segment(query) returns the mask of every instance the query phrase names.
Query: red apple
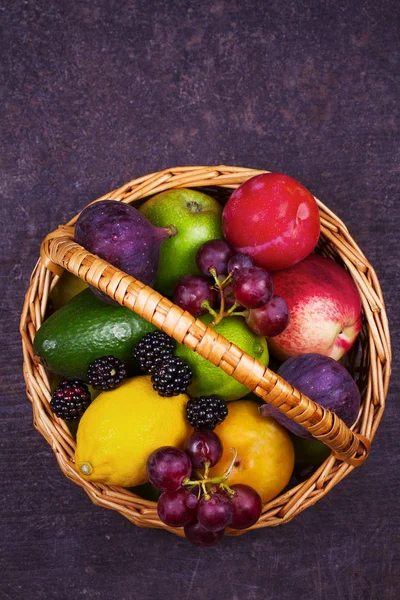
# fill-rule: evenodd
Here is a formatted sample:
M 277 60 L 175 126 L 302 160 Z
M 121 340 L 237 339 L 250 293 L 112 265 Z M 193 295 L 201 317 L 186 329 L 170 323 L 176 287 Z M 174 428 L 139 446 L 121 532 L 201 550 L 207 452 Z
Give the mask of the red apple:
M 276 357 L 283 359 L 308 353 L 318 353 L 339 360 L 352 346 L 361 328 L 361 299 L 355 283 L 345 269 L 330 259 L 317 255 L 312 255 L 290 268 L 272 273 L 273 277 L 275 293 L 285 299 L 290 311 L 290 321 L 283 333 L 275 337 L 268 338 L 268 344 L 271 351 Z
M 296 180 L 286 175 L 275 173 L 268 173 L 253 177 L 242 184 L 234 191 L 223 210 L 222 221 L 224 235 L 228 242 L 232 244 L 238 252 L 250 255 L 255 264 L 270 271 L 287 268 L 299 262 L 312 252 L 318 241 L 320 230 L 320 224 L 318 206 L 312 194 Z

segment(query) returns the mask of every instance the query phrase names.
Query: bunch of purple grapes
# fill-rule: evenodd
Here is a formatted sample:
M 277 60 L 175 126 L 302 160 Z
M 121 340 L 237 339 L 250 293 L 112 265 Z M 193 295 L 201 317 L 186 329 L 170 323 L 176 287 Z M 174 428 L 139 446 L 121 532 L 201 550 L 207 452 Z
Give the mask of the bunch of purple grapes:
M 289 309 L 284 299 L 279 296 L 273 294 L 273 280 L 271 275 L 263 269 L 254 265 L 252 259 L 246 254 L 236 253 L 230 244 L 223 240 L 210 240 L 202 245 L 199 249 L 196 256 L 196 264 L 203 275 L 187 275 L 178 280 L 174 290 L 173 299 L 174 303 L 197 317 L 207 313 L 209 309 L 213 310 L 223 297 L 223 307 L 224 315 L 237 314 L 236 308 L 242 307 L 246 309 L 241 313 L 244 317 L 249 328 L 256 334 L 271 337 L 278 335 L 283 332 L 289 321 Z
M 227 476 L 208 477 L 208 469 L 219 462 L 223 451 L 222 444 L 219 438 L 214 432 L 206 430 L 195 431 L 187 442 L 184 451 L 172 446 L 164 446 L 152 452 L 147 461 L 147 472 L 150 483 L 162 492 L 157 505 L 157 509 L 160 520 L 171 527 L 183 527 L 187 540 L 198 546 L 213 546 L 223 537 L 226 527 L 237 529 L 245 529 L 257 522 L 261 514 L 262 504 L 260 496 L 252 487 L 242 484 L 229 486 L 224 483 Z

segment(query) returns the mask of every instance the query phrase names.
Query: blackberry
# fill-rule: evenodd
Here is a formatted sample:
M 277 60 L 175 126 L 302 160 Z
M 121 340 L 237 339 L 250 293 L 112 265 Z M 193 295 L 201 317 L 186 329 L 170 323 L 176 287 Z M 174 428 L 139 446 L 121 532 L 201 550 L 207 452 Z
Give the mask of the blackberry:
M 185 393 L 192 380 L 192 372 L 188 364 L 178 357 L 171 356 L 163 361 L 154 372 L 151 378 L 154 390 L 157 391 L 160 396 L 170 397 Z
M 96 359 L 89 365 L 86 378 L 89 384 L 95 389 L 103 390 L 103 391 L 115 389 L 127 375 L 125 364 L 120 360 L 112 356 L 105 356 Z
M 154 373 L 155 369 L 166 359 L 173 355 L 174 349 L 174 342 L 168 335 L 160 331 L 155 331 L 144 336 L 136 346 L 133 353 L 134 358 L 138 361 L 141 369 L 151 374 Z
M 204 429 L 213 430 L 217 425 L 223 421 L 228 414 L 227 403 L 222 399 L 212 395 L 213 396 L 203 396 L 195 398 L 191 398 L 186 405 L 186 415 L 190 425 L 198 429 Z
M 77 379 L 75 380 L 65 380 L 61 382 L 53 393 L 51 402 L 50 403 L 51 410 L 56 414 L 56 416 L 70 422 L 78 420 L 91 403 L 91 395 L 87 387 L 83 381 Z

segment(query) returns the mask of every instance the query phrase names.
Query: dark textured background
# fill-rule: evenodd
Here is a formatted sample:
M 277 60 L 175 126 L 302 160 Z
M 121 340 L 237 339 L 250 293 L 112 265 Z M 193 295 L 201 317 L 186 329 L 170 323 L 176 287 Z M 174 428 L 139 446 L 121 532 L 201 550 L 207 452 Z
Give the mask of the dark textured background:
M 398 1 L 226 0 L 194 2 L 179 0 L 1 1 L 2 40 L 1 47 L 2 90 L 1 313 L 1 511 L 0 600 L 134 599 L 315 600 L 358 599 L 393 600 L 399 597 L 399 408 L 399 371 L 396 361 L 386 411 L 368 462 L 337 486 L 327 497 L 286 526 L 254 532 L 239 539 L 229 538 L 215 548 L 200 550 L 163 531 L 137 529 L 118 514 L 92 505 L 87 496 L 62 475 L 50 447 L 32 426 L 31 407 L 25 396 L 17 325 L 25 290 L 44 235 L 76 212 L 89 201 L 135 177 L 167 167 L 185 164 L 232 164 L 285 172 L 299 179 L 343 219 L 377 271 L 385 294 L 395 352 L 399 349 L 399 100 L 399 44 L 400 14 Z

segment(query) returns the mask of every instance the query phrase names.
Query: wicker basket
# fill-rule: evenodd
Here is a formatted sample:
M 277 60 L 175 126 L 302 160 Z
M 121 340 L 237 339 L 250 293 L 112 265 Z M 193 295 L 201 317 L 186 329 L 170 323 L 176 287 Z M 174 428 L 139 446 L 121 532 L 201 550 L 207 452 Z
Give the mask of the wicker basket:
M 126 489 L 91 483 L 83 479 L 74 468 L 75 443 L 66 424 L 54 416 L 49 407 L 51 397 L 49 379 L 44 367 L 33 354 L 32 341 L 44 318 L 49 294 L 64 268 L 87 281 L 151 322 L 181 343 L 185 344 L 247 386 L 265 401 L 278 408 L 331 448 L 331 454 L 309 478 L 266 504 L 260 519 L 253 528 L 276 526 L 289 521 L 296 515 L 316 502 L 366 458 L 384 410 L 391 369 L 391 353 L 388 323 L 379 282 L 373 269 L 341 221 L 317 199 L 320 212 L 321 232 L 319 251 L 343 264 L 354 279 L 362 298 L 364 322 L 362 331 L 348 356 L 349 368 L 361 391 L 362 403 L 358 418 L 351 430 L 338 418 L 303 395 L 278 376 L 160 294 L 90 253 L 73 241 L 73 226 L 78 216 L 49 235 L 42 244 L 41 256 L 32 274 L 22 313 L 20 326 L 24 357 L 24 374 L 28 396 L 33 406 L 34 424 L 52 447 L 63 473 L 86 491 L 94 503 L 118 511 L 138 526 L 164 528 L 183 536 L 181 528 L 171 530 L 158 519 L 155 503 L 136 496 Z M 231 191 L 249 178 L 266 171 L 234 167 L 219 166 L 215 167 L 184 167 L 169 169 L 141 177 L 102 197 L 128 203 L 134 203 L 167 189 L 182 187 L 201 188 L 224 203 Z M 236 535 L 242 532 L 232 530 L 227 533 Z

